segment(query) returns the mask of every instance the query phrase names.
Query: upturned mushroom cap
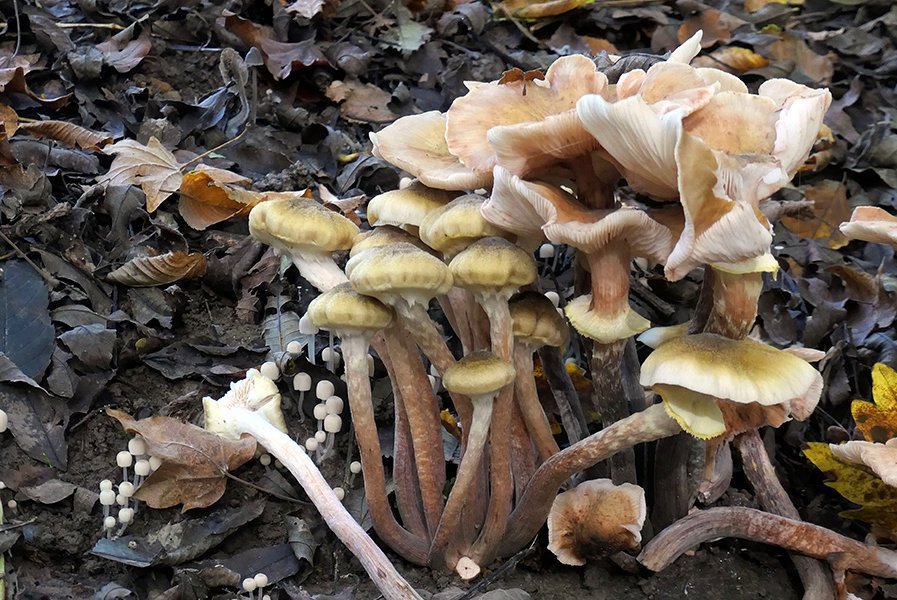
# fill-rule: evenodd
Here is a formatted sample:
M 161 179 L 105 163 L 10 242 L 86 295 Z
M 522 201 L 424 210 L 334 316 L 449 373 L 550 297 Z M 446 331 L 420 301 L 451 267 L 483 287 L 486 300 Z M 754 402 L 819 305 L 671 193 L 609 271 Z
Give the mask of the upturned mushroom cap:
M 897 487 L 897 438 L 893 438 L 884 443 L 877 443 L 862 441 L 850 441 L 844 444 L 829 444 L 830 448 L 834 456 L 851 463 L 866 466 L 882 479 L 885 484 L 892 487 Z
M 372 333 L 389 326 L 394 317 L 393 310 L 375 298 L 360 294 L 353 289 L 350 283 L 344 283 L 318 295 L 308 306 L 307 313 L 314 324 L 318 327 L 335 332 L 339 335 Z
M 515 371 L 512 365 L 487 351 L 478 351 L 467 355 L 447 368 L 443 376 L 443 384 L 449 392 L 465 395 L 471 397 L 494 394 L 514 381 Z
M 399 243 L 394 245 L 376 247 L 356 255 L 349 260 L 346 266 L 346 271 L 353 288 L 359 293 L 374 297 L 387 304 L 393 305 L 402 297 L 412 304 L 419 303 L 426 305 L 433 297 L 445 294 L 453 285 L 452 273 L 442 261 L 411 244 Z
M 496 163 L 496 155 L 487 138 L 488 131 L 494 127 L 537 121 L 574 108 L 577 100 L 585 94 L 600 94 L 607 89 L 607 78 L 597 70 L 594 62 L 581 54 L 558 58 L 546 71 L 544 80 L 507 82 L 503 84 L 497 81 L 473 87 L 469 93 L 456 99 L 447 113 L 446 139 L 450 152 L 473 171 L 491 173 Z M 526 96 L 522 93 L 526 83 Z
M 500 228 L 520 236 L 532 239 L 544 239 L 542 228 L 546 220 L 532 207 L 536 198 L 555 195 L 563 196 L 572 202 L 572 196 L 557 186 L 537 181 L 526 181 L 501 166 L 496 166 L 494 170 L 494 184 L 490 197 L 481 205 L 481 214 L 487 221 Z
M 358 231 L 358 227 L 347 218 L 312 201 L 282 199 L 259 203 L 250 211 L 249 218 L 250 232 L 254 238 L 275 248 L 290 252 L 298 250 L 312 250 L 325 253 L 341 250 L 349 250 Z
M 275 383 L 271 380 L 256 372 L 239 381 L 231 383 L 229 391 L 217 401 L 209 397 L 202 398 L 205 423 L 203 428 L 229 439 L 239 439 L 240 435 L 233 414 L 234 409 L 243 409 L 256 412 L 272 425 L 286 434 L 287 430 L 281 408 L 281 396 Z
M 514 336 L 518 341 L 522 341 L 539 346 L 564 347 L 569 340 L 569 329 L 565 321 L 553 304 L 545 295 L 532 291 L 524 291 L 511 298 L 509 302 L 509 308 L 512 319 Z
M 417 181 L 404 188 L 386 192 L 371 199 L 367 206 L 367 214 L 368 222 L 373 226 L 383 225 L 406 226 L 413 226 L 418 227 L 429 212 L 450 202 L 457 195 L 453 192 L 429 188 Z
M 852 240 L 858 240 L 875 243 L 889 244 L 897 248 L 897 217 L 878 207 L 862 206 L 854 209 L 849 222 L 840 224 L 840 231 L 848 238 Z
M 588 338 L 605 344 L 627 339 L 644 331 L 650 327 L 650 322 L 627 305 L 619 312 L 612 317 L 595 311 L 591 308 L 592 300 L 592 294 L 587 294 L 576 298 L 567 304 L 564 310 L 566 315 L 574 329 L 582 335 Z
M 591 559 L 603 558 L 620 551 L 637 549 L 641 541 L 641 532 L 647 512 L 644 490 L 638 486 L 627 483 L 616 485 L 609 479 L 585 481 L 573 489 L 559 494 L 552 505 L 548 518 L 549 542 L 548 548 L 563 564 L 579 566 Z
M 446 141 L 446 115 L 437 111 L 430 111 L 422 114 L 402 117 L 378 132 L 369 134 L 373 145 L 373 154 L 418 178 L 423 184 L 432 188 L 448 190 L 470 190 L 486 187 L 491 184 L 491 172 L 476 173 L 461 163 L 458 158 L 450 153 Z
M 350 258 L 367 250 L 376 247 L 401 243 L 409 243 L 427 252 L 432 252 L 432 250 L 422 242 L 418 238 L 404 230 L 392 225 L 382 225 L 368 231 L 360 232 L 356 237 L 349 254 Z
M 421 240 L 433 249 L 443 253 L 449 259 L 477 239 L 492 236 L 503 236 L 507 234 L 485 220 L 480 211 L 486 198 L 475 194 L 469 194 L 455 199 L 443 206 L 432 211 L 424 218 L 419 231 Z
M 488 237 L 476 241 L 460 252 L 451 260 L 449 267 L 453 276 L 455 285 L 481 293 L 494 293 L 508 297 L 520 287 L 532 283 L 537 278 L 537 268 L 532 255 L 505 239 L 497 237 Z
M 734 340 L 715 334 L 704 333 L 673 338 L 657 348 L 642 365 L 640 383 L 655 390 L 663 399 L 668 412 L 685 429 L 697 437 L 708 438 L 745 426 L 740 420 L 756 420 L 766 414 L 775 427 L 791 416 L 803 421 L 814 410 L 822 390 L 822 377 L 816 369 L 797 356 L 749 339 Z M 751 405 L 754 409 L 775 408 L 775 412 L 739 413 L 733 405 Z M 716 400 L 725 401 L 717 405 Z

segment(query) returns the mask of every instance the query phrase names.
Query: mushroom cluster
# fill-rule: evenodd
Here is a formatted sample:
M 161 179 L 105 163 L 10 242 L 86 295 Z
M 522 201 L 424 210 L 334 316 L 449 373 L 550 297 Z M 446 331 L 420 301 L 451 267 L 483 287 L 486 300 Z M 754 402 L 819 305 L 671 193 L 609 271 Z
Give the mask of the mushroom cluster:
M 810 154 L 832 95 L 781 78 L 764 82 L 754 94 L 739 79 L 723 71 L 689 66 L 700 49 L 700 32 L 647 70 L 632 69 L 611 82 L 588 56 L 560 57 L 539 79 L 506 77 L 489 83 L 472 82 L 447 111 L 405 116 L 371 136 L 374 155 L 408 173 L 414 181 L 369 200 L 365 228 L 311 200 L 273 200 L 256 205 L 248 216 L 251 234 L 290 259 L 304 279 L 320 291 L 304 319 L 338 338 L 364 487 L 375 532 L 391 549 L 412 563 L 452 570 L 469 579 L 494 559 L 520 551 L 549 519 L 551 548 L 567 563 L 638 547 L 647 510 L 632 447 L 686 431 L 707 446 L 707 457 L 724 456 L 732 440 L 746 462 L 768 464 L 756 431 L 811 415 L 821 394 L 821 375 L 806 359 L 819 359 L 807 349 L 781 350 L 746 337 L 753 327 L 764 273 L 775 273 L 771 227 L 758 205 L 790 182 Z M 629 290 L 635 262 L 672 282 L 702 268 L 702 292 L 692 319 L 673 329 L 648 331 L 652 324 L 629 304 Z M 395 433 L 392 452 L 396 502 L 390 503 L 369 378 L 369 351 L 383 362 L 392 386 Z M 575 253 L 576 292 L 543 289 L 535 254 L 550 260 L 557 244 Z M 587 347 L 592 406 L 583 410 L 562 362 L 564 354 L 576 356 Z M 788 499 L 769 469 L 746 470 L 759 495 L 777 500 L 764 508 L 793 520 Z M 448 470 L 443 449 L 443 427 L 459 439 L 460 464 Z M 540 399 L 533 373 L 536 354 L 552 387 L 552 404 Z M 639 334 L 655 349 L 641 367 L 626 364 Z M 597 464 L 606 476 L 557 495 L 578 474 Z M 556 409 L 566 430 L 568 447 L 552 433 L 551 420 Z M 600 429 L 589 436 L 584 414 L 598 413 Z M 313 389 L 306 376 L 293 382 L 298 391 Z M 321 412 L 326 432 L 330 399 L 325 399 Z M 647 401 L 642 388 L 653 390 L 660 402 Z M 432 378 L 440 377 L 446 394 L 438 394 Z M 870 235 L 885 239 L 885 224 Z

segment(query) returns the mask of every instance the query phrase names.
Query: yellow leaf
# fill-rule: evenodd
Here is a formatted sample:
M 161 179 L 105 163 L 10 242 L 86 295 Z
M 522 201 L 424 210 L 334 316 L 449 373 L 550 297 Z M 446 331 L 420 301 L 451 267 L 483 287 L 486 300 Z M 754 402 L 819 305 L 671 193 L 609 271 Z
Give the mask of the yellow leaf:
M 853 417 L 858 427 L 867 441 L 883 443 L 897 436 L 897 372 L 881 362 L 874 366 L 872 373 L 874 403 L 856 399 L 851 406 Z
M 769 65 L 769 60 L 747 48 L 732 46 L 728 46 L 714 51 L 708 55 L 696 57 L 692 62 L 692 66 L 707 67 L 721 69 L 736 75 L 740 75 L 748 71 L 765 67 Z
M 527 19 L 534 19 L 560 15 L 578 8 L 592 4 L 596 0 L 552 0 L 542 1 L 520 0 L 506 0 L 498 4 L 498 7 L 511 17 Z

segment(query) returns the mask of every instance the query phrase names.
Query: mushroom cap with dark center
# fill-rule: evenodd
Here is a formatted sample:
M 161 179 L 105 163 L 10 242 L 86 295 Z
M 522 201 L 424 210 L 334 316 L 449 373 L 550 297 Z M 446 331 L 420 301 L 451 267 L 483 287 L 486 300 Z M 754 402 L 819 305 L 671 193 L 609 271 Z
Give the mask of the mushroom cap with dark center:
M 456 197 L 457 193 L 429 188 L 418 182 L 414 182 L 405 188 L 388 191 L 372 198 L 367 205 L 367 214 L 368 222 L 373 225 L 419 226 L 426 215 L 433 210 L 446 204 Z
M 278 249 L 289 251 L 307 249 L 316 250 L 320 252 L 330 252 L 350 249 L 359 228 L 347 218 L 312 201 L 282 199 L 258 203 L 249 213 L 249 225 L 252 236 L 262 242 Z
M 509 302 L 509 308 L 513 324 L 513 332 L 516 340 L 540 346 L 564 347 L 569 339 L 569 329 L 565 320 L 547 297 L 537 292 L 531 291 L 524 291 L 511 298 Z
M 514 381 L 515 371 L 512 365 L 488 351 L 478 351 L 467 355 L 449 367 L 443 375 L 443 384 L 449 392 L 465 395 L 471 397 L 497 393 L 501 389 Z
M 350 258 L 360 253 L 372 248 L 400 243 L 410 243 L 427 252 L 433 252 L 430 248 L 413 235 L 398 227 L 391 225 L 381 225 L 370 230 L 361 232 L 357 235 L 350 251 Z
M 392 245 L 376 247 L 356 255 L 349 260 L 346 266 L 346 271 L 353 287 L 357 292 L 375 297 L 388 304 L 393 304 L 399 296 L 412 299 L 425 304 L 434 297 L 445 294 L 452 286 L 453 282 L 452 274 L 446 265 L 439 259 L 409 243 L 400 243 Z
M 486 199 L 476 194 L 469 194 L 455 199 L 445 205 L 430 212 L 424 219 L 420 227 L 420 237 L 427 245 L 449 257 L 455 254 L 477 239 L 492 236 L 506 236 L 507 234 L 484 219 L 479 211 Z
M 475 291 L 506 293 L 510 294 L 520 287 L 532 283 L 537 278 L 537 268 L 532 255 L 505 239 L 497 237 L 489 237 L 475 241 L 451 260 L 449 266 L 454 278 L 455 285 Z
M 375 298 L 360 294 L 353 289 L 350 283 L 343 283 L 319 295 L 309 304 L 307 312 L 312 322 L 318 327 L 336 332 L 340 335 L 374 332 L 389 326 L 394 317 L 393 310 Z

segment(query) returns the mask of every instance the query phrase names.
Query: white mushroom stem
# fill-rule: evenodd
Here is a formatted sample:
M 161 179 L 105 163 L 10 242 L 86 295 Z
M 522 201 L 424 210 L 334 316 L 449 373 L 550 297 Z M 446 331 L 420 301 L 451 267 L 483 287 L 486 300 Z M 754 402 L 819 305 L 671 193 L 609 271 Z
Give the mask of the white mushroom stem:
M 293 249 L 289 253 L 293 263 L 297 268 L 304 279 L 305 279 L 321 292 L 325 292 L 340 284 L 348 281 L 347 276 L 338 266 L 330 254 L 299 249 Z
M 495 394 L 471 397 L 473 408 L 472 419 L 464 426 L 469 429 L 466 450 L 461 460 L 453 487 L 448 497 L 443 514 L 432 543 L 430 553 L 430 565 L 436 568 L 445 566 L 453 570 L 461 557 L 459 551 L 464 551 L 459 546 L 464 528 L 461 522 L 464 518 L 465 509 L 474 497 L 475 487 L 482 465 L 483 456 L 492 417 Z
M 527 545 L 536 535 L 546 520 L 558 491 L 565 481 L 575 474 L 623 450 L 631 448 L 638 444 L 654 441 L 680 432 L 681 428 L 666 412 L 662 404 L 656 404 L 625 418 L 565 449 L 554 455 L 541 465 L 527 486 L 526 491 L 508 520 L 507 534 L 502 540 L 497 556 L 512 554 Z
M 381 448 L 374 416 L 367 362 L 368 342 L 363 335 L 356 333 L 340 332 L 346 369 L 348 396 L 361 462 L 366 496 L 374 528 L 383 541 L 406 559 L 417 564 L 425 564 L 428 544 L 424 538 L 414 535 L 399 525 L 388 502 Z
M 639 556 L 637 561 L 654 572 L 663 570 L 685 552 L 704 542 L 719 538 L 728 537 L 751 540 L 776 546 L 822 560 L 829 560 L 834 568 L 864 573 L 874 576 L 890 578 L 897 578 L 897 552 L 880 547 L 870 546 L 841 535 L 822 527 L 754 509 L 739 507 L 719 507 L 693 512 L 662 531 L 647 544 Z
M 518 338 L 513 351 L 513 363 L 516 373 L 514 385 L 516 399 L 529 434 L 532 438 L 539 455 L 539 459 L 543 462 L 560 450 L 551 432 L 551 426 L 539 400 L 533 372 L 533 353 L 536 349 L 532 343 L 522 343 Z
M 768 512 L 786 517 L 799 522 L 801 517 L 780 482 L 757 430 L 751 430 L 736 437 L 734 443 L 741 457 L 745 474 L 753 487 L 762 508 Z M 792 559 L 804 586 L 804 600 L 834 597 L 834 588 L 830 570 L 820 562 L 806 556 L 792 555 Z
M 349 513 L 335 494 L 329 484 L 302 448 L 289 437 L 257 413 L 243 408 L 229 408 L 236 434 L 249 433 L 290 471 L 302 487 L 329 527 L 358 560 L 382 594 L 389 600 L 421 599 L 421 597 L 398 572 L 390 560 Z

